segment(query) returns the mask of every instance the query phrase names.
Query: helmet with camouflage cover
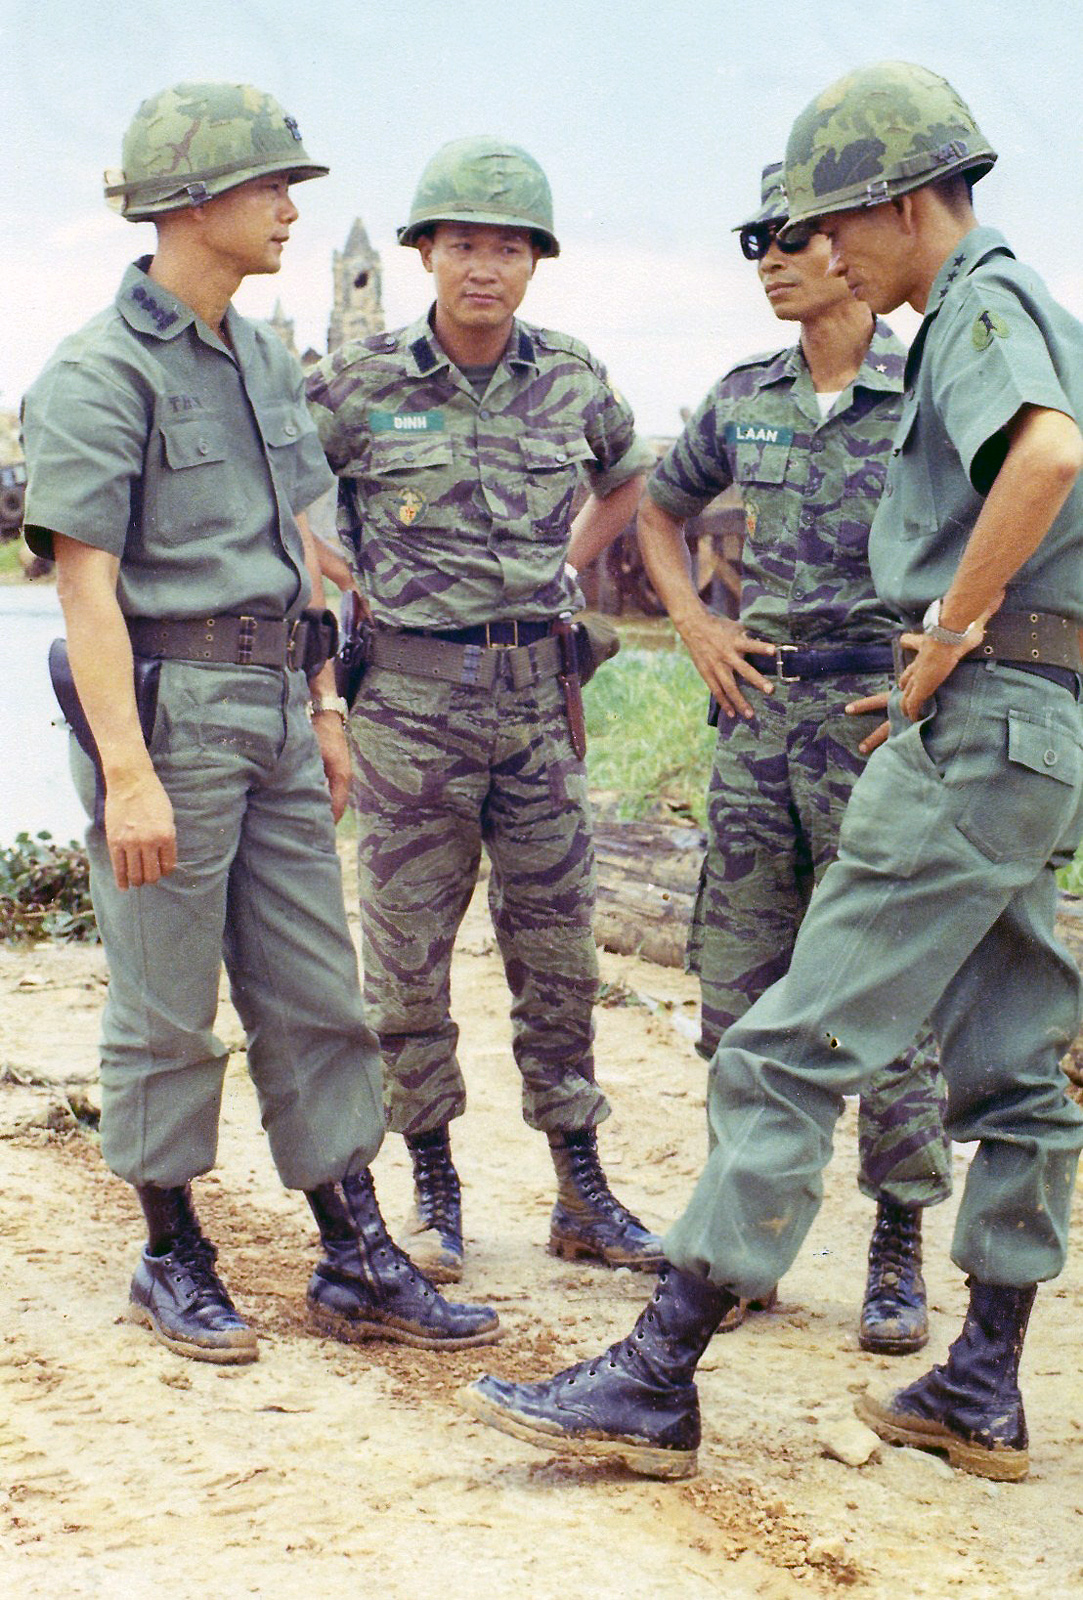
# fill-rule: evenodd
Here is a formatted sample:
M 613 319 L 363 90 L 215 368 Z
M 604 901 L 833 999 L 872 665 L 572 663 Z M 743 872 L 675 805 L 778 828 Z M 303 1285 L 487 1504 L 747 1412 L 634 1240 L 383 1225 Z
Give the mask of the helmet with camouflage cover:
M 553 207 L 549 183 L 537 161 L 520 147 L 487 135 L 456 140 L 444 145 L 427 164 L 418 183 L 407 224 L 397 231 L 400 244 L 413 247 L 439 221 L 464 222 L 528 229 L 538 238 L 542 256 L 558 256 L 559 244 L 553 230 Z
M 877 205 L 938 179 L 966 173 L 973 182 L 988 173 L 997 158 L 965 103 L 945 79 L 919 66 L 894 60 L 859 69 L 837 81 L 813 100 L 797 118 L 790 133 L 785 160 L 785 183 L 790 203 L 790 226 L 815 220 L 827 214 Z
M 292 182 L 326 175 L 329 169 L 312 161 L 304 148 L 297 122 L 269 95 L 248 85 L 224 83 L 182 83 L 149 97 L 139 107 L 125 135 L 122 154 L 123 170 L 105 173 L 105 199 L 131 221 L 147 220 L 170 211 L 198 205 L 251 179 L 275 173 L 288 173 Z
M 787 219 L 789 211 L 788 199 L 784 183 L 784 166 L 782 162 L 775 162 L 767 165 L 762 169 L 760 207 L 751 217 L 735 226 L 731 231 L 740 232 L 747 228 L 770 222 L 781 222 Z

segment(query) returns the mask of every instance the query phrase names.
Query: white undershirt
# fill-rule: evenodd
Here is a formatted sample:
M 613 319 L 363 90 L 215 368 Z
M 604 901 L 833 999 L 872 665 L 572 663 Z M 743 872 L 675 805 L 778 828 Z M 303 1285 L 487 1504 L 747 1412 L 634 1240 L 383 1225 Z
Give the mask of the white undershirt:
M 843 391 L 841 389 L 836 391 L 817 391 L 816 396 L 822 418 L 826 418 L 834 404 Z

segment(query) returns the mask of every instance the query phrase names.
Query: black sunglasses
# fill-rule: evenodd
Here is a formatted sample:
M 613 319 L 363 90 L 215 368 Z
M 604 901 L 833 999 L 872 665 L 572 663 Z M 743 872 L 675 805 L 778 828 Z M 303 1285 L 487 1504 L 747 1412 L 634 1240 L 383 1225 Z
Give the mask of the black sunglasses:
M 784 238 L 779 231 L 786 225 L 784 220 L 749 224 L 740 230 L 739 241 L 743 255 L 750 261 L 759 261 L 765 257 L 772 243 L 776 243 L 783 253 L 789 255 L 799 253 L 805 249 L 817 230 L 811 224 L 805 223 L 796 224 Z

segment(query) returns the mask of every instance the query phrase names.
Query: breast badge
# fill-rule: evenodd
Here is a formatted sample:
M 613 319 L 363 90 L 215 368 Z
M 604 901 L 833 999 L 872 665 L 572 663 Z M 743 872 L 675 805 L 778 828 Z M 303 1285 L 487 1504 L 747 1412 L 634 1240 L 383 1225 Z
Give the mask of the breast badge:
M 426 508 L 427 500 L 422 494 L 410 487 L 401 491 L 398 501 L 397 516 L 401 524 L 405 526 L 411 526 Z
M 758 511 L 755 503 L 751 500 L 747 500 L 745 504 L 745 518 L 747 535 L 750 539 L 754 538 L 758 520 Z

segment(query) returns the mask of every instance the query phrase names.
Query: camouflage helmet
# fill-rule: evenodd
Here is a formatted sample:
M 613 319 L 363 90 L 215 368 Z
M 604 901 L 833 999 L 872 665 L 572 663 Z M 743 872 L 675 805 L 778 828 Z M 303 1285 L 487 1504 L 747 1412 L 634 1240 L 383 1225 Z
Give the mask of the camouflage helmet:
M 123 170 L 105 172 L 105 199 L 132 222 L 203 203 L 255 177 L 284 172 L 294 181 L 326 175 L 329 169 L 309 159 L 297 124 L 271 96 L 248 85 L 223 83 L 182 83 L 147 98 L 137 110 L 124 137 L 122 154 Z
M 922 67 L 904 62 L 884 62 L 849 73 L 816 97 L 797 118 L 790 133 L 785 160 L 785 182 L 790 201 L 790 226 L 835 212 L 875 206 L 938 179 L 965 173 L 974 181 L 988 173 L 997 158 L 964 102 L 945 79 Z
M 468 222 L 528 229 L 540 239 L 542 256 L 557 257 L 560 246 L 553 231 L 553 207 L 549 183 L 536 160 L 520 147 L 486 135 L 455 140 L 443 146 L 427 164 L 416 188 L 407 224 L 398 230 L 398 241 L 405 246 L 412 246 L 439 221 Z
M 781 222 L 787 219 L 789 212 L 788 200 L 784 183 L 784 167 L 782 161 L 765 165 L 762 171 L 760 205 L 759 209 L 745 221 L 736 225 L 731 231 L 740 232 L 747 228 L 770 222 Z

